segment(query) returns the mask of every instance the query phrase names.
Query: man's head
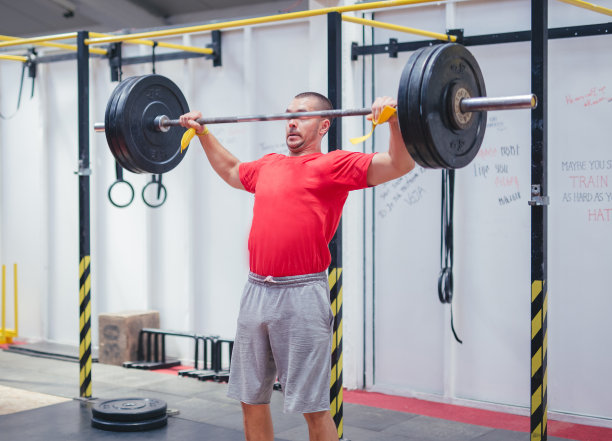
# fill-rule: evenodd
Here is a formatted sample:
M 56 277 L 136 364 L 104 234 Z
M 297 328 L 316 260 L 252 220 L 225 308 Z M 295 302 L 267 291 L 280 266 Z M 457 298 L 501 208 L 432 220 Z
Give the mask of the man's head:
M 321 140 L 329 129 L 332 121 L 328 118 L 308 118 L 306 119 L 293 119 L 287 120 L 286 129 L 286 142 L 291 155 L 300 155 L 317 152 L 321 152 Z M 315 92 L 305 92 L 296 95 L 289 106 L 286 111 L 290 113 L 331 110 L 333 108 L 331 103 L 327 97 Z

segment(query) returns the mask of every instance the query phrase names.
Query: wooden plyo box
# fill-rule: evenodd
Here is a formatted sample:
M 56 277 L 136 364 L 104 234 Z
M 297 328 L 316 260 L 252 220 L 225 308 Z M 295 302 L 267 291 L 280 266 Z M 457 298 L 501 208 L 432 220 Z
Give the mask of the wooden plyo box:
M 125 361 L 137 361 L 138 341 L 140 330 L 144 328 L 159 328 L 160 322 L 159 311 L 125 311 L 127 312 L 99 314 L 99 362 L 101 363 L 121 366 Z

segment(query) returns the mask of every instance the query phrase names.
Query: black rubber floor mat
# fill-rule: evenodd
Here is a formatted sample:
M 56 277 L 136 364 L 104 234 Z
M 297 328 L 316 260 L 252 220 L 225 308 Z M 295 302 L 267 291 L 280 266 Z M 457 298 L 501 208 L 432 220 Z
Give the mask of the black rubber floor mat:
M 11 440 L 36 441 L 94 441 L 114 439 L 152 441 L 188 440 L 209 441 L 244 441 L 243 431 L 234 430 L 175 417 L 168 418 L 168 424 L 162 428 L 141 432 L 111 432 L 91 427 L 91 403 L 74 400 L 72 401 L 21 412 L 0 416 L 0 431 L 2 439 Z

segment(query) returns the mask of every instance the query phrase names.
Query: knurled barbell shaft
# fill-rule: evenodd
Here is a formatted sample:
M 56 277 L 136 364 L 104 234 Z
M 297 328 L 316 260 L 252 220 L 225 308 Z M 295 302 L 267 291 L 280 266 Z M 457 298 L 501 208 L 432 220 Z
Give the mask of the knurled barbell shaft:
M 318 111 L 286 113 L 262 115 L 239 116 L 221 117 L 207 117 L 196 120 L 199 124 L 210 124 L 231 123 L 248 122 L 285 120 L 296 119 L 323 118 L 331 118 L 351 116 L 361 116 L 371 114 L 371 108 L 360 108 L 358 109 L 337 109 Z M 176 126 L 180 125 L 179 120 L 168 120 L 162 125 L 172 126 Z
M 248 122 L 314 118 L 330 118 L 350 116 L 361 116 L 371 114 L 371 108 L 361 108 L 359 109 L 338 109 L 307 112 L 285 113 L 262 115 L 234 116 L 222 117 L 211 117 L 201 118 L 196 121 L 200 124 L 214 124 Z M 461 100 L 460 107 L 462 112 L 492 111 L 497 110 L 524 109 L 534 109 L 537 105 L 537 97 L 533 94 L 501 97 L 481 97 L 465 98 Z M 178 119 L 173 120 L 163 115 L 156 117 L 153 123 L 154 127 L 162 131 L 174 126 L 181 126 Z M 94 131 L 104 131 L 104 123 L 94 123 Z

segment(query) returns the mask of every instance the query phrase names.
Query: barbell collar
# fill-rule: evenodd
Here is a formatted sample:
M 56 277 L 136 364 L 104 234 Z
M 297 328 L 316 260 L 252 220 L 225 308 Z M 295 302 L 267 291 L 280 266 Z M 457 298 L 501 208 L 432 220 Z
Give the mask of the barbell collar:
M 535 94 L 528 94 L 526 95 L 522 95 L 499 97 L 475 97 L 462 99 L 460 103 L 460 110 L 465 113 L 469 112 L 486 111 L 525 109 L 534 109 L 537 105 L 537 98 Z
M 169 117 L 165 115 L 160 115 L 155 118 L 153 122 L 153 128 L 157 130 L 162 132 L 166 132 L 170 130 L 170 126 L 167 121 L 170 121 Z

